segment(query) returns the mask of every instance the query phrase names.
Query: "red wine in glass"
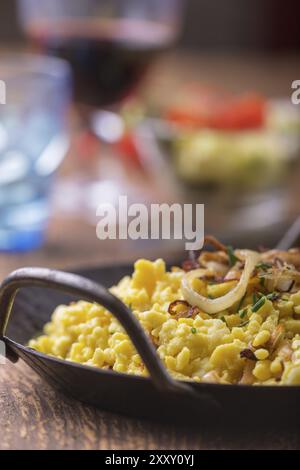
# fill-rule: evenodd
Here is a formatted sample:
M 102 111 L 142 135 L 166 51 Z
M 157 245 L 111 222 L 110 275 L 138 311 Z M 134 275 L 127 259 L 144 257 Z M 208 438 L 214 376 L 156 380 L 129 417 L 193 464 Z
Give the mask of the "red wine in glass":
M 96 106 L 105 106 L 120 102 L 132 92 L 157 54 L 173 43 L 174 37 L 174 32 L 170 26 L 152 21 L 129 19 L 64 19 L 54 21 L 43 20 L 27 25 L 27 32 L 36 49 L 41 52 L 61 57 L 69 61 L 73 69 L 75 90 L 75 100 L 81 103 Z

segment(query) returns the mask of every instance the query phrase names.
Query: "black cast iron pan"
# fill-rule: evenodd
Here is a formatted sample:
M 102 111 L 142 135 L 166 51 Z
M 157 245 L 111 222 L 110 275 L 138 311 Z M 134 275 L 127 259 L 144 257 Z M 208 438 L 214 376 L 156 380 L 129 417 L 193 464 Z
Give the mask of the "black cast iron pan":
M 124 275 L 131 274 L 132 266 L 104 266 L 103 267 L 80 271 L 76 274 L 67 273 L 38 268 L 25 268 L 16 271 L 6 278 L 0 288 L 0 338 L 5 342 L 8 358 L 14 363 L 20 358 L 52 385 L 79 400 L 108 410 L 136 416 L 195 422 L 213 422 L 218 418 L 249 422 L 249 420 L 293 420 L 298 419 L 300 396 L 300 386 L 257 386 L 212 384 L 175 381 L 169 374 L 161 362 L 152 344 L 128 307 L 110 293 L 106 288 L 117 283 Z M 58 359 L 35 351 L 26 346 L 30 339 L 41 332 L 56 306 L 76 299 L 83 299 L 101 304 L 111 311 L 124 327 L 149 371 L 150 378 L 140 377 L 92 367 Z

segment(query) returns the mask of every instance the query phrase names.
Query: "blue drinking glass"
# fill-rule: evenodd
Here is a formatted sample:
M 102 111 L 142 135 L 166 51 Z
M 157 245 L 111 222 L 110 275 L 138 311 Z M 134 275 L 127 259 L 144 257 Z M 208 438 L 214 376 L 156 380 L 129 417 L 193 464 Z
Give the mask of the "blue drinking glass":
M 59 59 L 27 55 L 8 56 L 3 54 L 0 58 L 0 251 L 25 251 L 39 247 L 43 242 L 50 212 L 50 195 L 55 173 L 67 152 L 69 144 L 67 128 L 67 112 L 71 97 L 71 73 L 68 64 Z

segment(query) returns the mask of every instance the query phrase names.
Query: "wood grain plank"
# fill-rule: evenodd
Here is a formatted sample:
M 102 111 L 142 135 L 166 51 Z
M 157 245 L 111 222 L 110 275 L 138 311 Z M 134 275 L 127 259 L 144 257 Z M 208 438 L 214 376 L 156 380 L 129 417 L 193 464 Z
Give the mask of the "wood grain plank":
M 21 361 L 14 365 L 8 363 L 0 368 L 0 426 L 1 432 L 0 449 L 51 449 L 116 450 L 127 449 L 132 450 L 137 449 L 187 449 L 192 450 L 203 449 L 300 449 L 300 427 L 283 428 L 279 425 L 260 429 L 248 428 L 247 423 L 237 429 L 228 423 L 205 425 L 198 425 L 191 427 L 134 419 L 105 412 L 78 402 L 59 393 L 46 384 Z
M 114 449 L 175 448 L 182 449 L 186 447 L 188 442 L 187 435 L 180 432 L 169 425 L 147 422 L 103 412 L 95 408 L 82 404 L 64 396 L 47 385 L 23 363 L 19 362 L 15 365 L 7 364 L 0 367 L 0 429 L 2 429 L 2 438 L 0 442 L 0 449 Z M 198 448 L 197 439 L 193 439 L 192 448 Z

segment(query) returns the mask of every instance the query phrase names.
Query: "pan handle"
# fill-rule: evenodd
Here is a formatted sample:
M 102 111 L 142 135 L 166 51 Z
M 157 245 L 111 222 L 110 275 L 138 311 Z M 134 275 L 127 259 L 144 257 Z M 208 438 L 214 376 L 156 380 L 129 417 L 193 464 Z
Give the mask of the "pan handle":
M 142 359 L 156 387 L 164 392 L 172 392 L 184 394 L 197 399 L 205 399 L 205 404 L 212 406 L 216 409 L 220 407 L 212 397 L 202 392 L 198 392 L 190 385 L 174 380 L 163 365 L 154 347 L 140 324 L 131 311 L 121 300 L 116 297 L 100 284 L 81 276 L 69 273 L 41 268 L 22 268 L 10 274 L 3 282 L 0 288 L 0 339 L 4 338 L 10 315 L 17 292 L 20 288 L 35 286 L 54 289 L 66 292 L 77 296 L 88 301 L 97 303 L 103 306 L 111 312 L 125 329 Z

